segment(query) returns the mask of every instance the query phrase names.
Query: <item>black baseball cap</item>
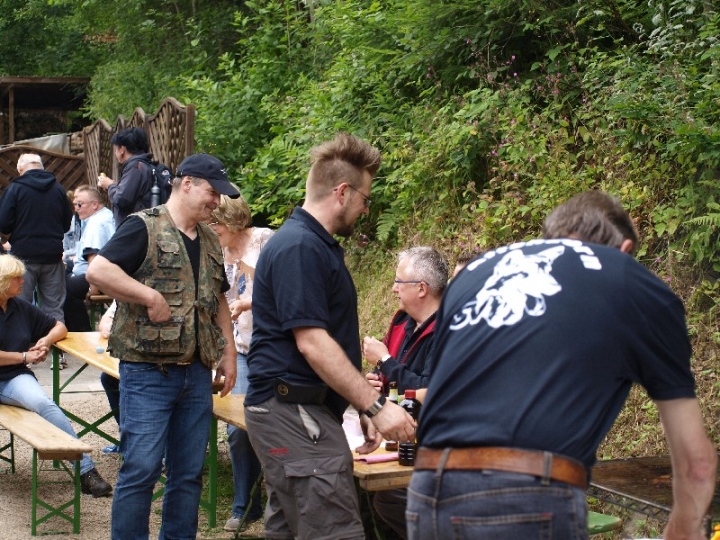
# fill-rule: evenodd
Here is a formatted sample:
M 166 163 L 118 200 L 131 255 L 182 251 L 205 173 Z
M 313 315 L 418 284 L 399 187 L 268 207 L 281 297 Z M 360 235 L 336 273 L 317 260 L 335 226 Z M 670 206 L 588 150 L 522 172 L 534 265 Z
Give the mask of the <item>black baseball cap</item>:
M 239 190 L 228 180 L 226 169 L 220 160 L 206 153 L 202 153 L 189 156 L 182 161 L 177 170 L 176 176 L 180 177 L 189 176 L 204 179 L 218 192 L 231 198 L 238 198 L 240 194 Z

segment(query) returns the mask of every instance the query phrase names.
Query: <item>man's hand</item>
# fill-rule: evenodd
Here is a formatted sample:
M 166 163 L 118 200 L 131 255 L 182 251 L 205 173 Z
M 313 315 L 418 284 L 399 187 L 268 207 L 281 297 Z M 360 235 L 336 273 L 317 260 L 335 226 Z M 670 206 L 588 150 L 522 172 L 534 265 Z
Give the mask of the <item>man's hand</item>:
M 365 441 L 363 445 L 356 448 L 355 451 L 361 454 L 369 454 L 378 448 L 382 441 L 382 435 L 376 429 L 370 420 L 364 415 L 360 415 L 360 424 L 364 435 Z
M 373 388 L 380 393 L 384 392 L 383 391 L 383 384 L 381 379 L 379 375 L 374 373 L 370 372 L 365 375 L 366 379 Z
M 147 306 L 148 316 L 151 322 L 164 322 L 170 320 L 171 314 L 170 308 L 166 300 L 159 292 L 152 290 L 150 303 Z
M 387 347 L 380 341 L 374 337 L 366 336 L 363 340 L 363 355 L 366 361 L 375 366 L 384 355 L 389 354 Z
M 223 388 L 220 393 L 220 397 L 223 397 L 230 393 L 235 386 L 237 373 L 237 359 L 234 342 L 232 342 L 230 347 L 226 346 L 223 353 L 223 356 L 217 367 L 214 382 L 219 382 L 224 375 L 224 383 Z
M 97 180 L 97 187 L 101 189 L 107 189 L 109 185 L 110 185 L 116 182 L 112 179 L 106 176 L 105 173 L 101 172 Z
M 375 427 L 382 435 L 387 440 L 392 440 L 400 442 L 408 442 L 415 439 L 415 434 L 416 424 L 412 417 L 403 408 L 396 404 L 386 400 L 385 404 L 371 420 Z

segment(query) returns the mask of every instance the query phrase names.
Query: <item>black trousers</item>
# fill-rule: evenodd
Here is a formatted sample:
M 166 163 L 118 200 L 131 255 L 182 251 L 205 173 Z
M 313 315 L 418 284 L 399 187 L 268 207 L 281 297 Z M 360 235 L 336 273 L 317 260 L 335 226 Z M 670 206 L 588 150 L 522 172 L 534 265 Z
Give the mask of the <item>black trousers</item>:
M 65 323 L 69 331 L 77 331 L 79 332 L 92 331 L 89 315 L 85 303 L 85 299 L 89 288 L 89 284 L 86 280 L 84 275 L 77 276 L 70 274 L 66 274 L 66 296 L 64 306 L 64 311 Z

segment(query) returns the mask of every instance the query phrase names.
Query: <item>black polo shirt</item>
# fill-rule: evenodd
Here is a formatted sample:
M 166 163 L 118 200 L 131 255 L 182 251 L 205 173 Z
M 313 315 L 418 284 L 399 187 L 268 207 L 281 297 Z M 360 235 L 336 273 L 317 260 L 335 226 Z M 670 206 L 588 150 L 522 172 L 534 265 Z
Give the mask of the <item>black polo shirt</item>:
M 8 352 L 25 352 L 41 338 L 47 335 L 56 324 L 56 320 L 43 312 L 35 306 L 19 298 L 9 298 L 5 312 L 0 309 L 0 350 Z M 9 380 L 24 373 L 35 374 L 23 364 L 13 364 L 11 365 L 0 366 L 0 380 Z
M 298 207 L 262 250 L 256 267 L 253 294 L 253 331 L 249 354 L 249 384 L 245 405 L 257 405 L 274 396 L 274 380 L 279 377 L 291 382 L 309 385 L 322 385 L 322 381 L 297 348 L 293 332 L 293 328 L 308 327 L 323 328 L 336 340 L 357 369 L 361 369 L 361 358 L 356 290 L 350 274 L 344 263 L 344 250 L 312 215 Z M 348 402 L 330 389 L 325 402 L 340 419 Z

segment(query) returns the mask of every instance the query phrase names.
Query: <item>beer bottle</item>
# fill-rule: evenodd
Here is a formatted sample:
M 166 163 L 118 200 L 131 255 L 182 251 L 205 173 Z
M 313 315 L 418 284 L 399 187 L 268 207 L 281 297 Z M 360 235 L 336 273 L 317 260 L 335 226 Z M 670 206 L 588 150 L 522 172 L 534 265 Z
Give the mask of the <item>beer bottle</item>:
M 410 466 L 414 465 L 415 456 L 417 448 L 417 442 L 413 439 L 412 441 L 399 443 L 398 457 L 398 461 L 400 465 Z M 416 391 L 413 389 L 406 389 L 405 391 L 404 398 L 400 404 L 413 418 L 416 422 L 418 419 L 421 406 L 420 402 L 416 398 Z

